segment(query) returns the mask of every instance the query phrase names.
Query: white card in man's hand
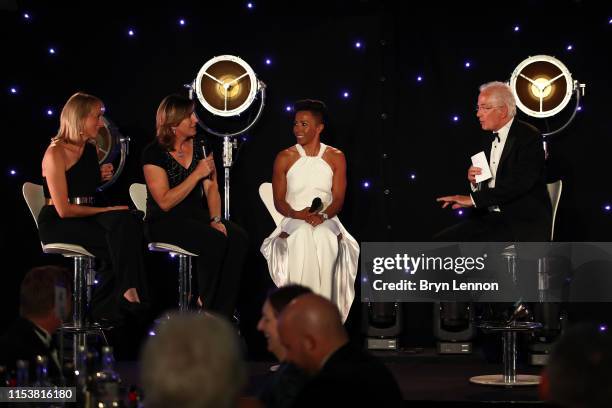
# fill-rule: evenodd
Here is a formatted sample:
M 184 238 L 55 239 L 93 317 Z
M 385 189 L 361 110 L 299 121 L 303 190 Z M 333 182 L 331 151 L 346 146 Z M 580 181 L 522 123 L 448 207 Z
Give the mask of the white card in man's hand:
M 488 180 L 488 179 L 492 178 L 492 174 L 489 166 L 487 158 L 483 150 L 471 157 L 472 162 L 472 166 L 481 168 L 481 174 L 475 177 L 477 183 Z

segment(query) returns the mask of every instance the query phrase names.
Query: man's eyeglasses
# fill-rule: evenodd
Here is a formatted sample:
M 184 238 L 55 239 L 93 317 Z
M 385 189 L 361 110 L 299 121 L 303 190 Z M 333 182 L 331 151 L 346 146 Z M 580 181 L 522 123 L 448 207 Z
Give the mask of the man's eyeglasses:
M 499 105 L 501 106 L 477 106 L 475 107 L 475 111 L 477 112 L 482 110 L 483 111 L 488 112 L 493 109 L 503 107 L 503 105 Z

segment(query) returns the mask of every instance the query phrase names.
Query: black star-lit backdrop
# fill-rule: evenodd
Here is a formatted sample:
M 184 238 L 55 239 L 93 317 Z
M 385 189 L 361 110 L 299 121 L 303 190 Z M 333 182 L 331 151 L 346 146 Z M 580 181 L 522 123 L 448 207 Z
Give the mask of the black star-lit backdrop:
M 228 1 L 219 6 L 200 2 L 162 2 L 159 6 L 106 3 L 9 2 L 1 12 L 2 74 L 0 81 L 4 151 L 0 166 L 4 217 L 1 237 L 5 261 L 3 295 L 6 305 L 1 324 L 12 320 L 17 313 L 18 285 L 26 270 L 35 265 L 66 262 L 56 257 L 42 255 L 34 224 L 20 193 L 25 181 L 41 182 L 40 161 L 49 140 L 56 133 L 62 104 L 77 90 L 97 95 L 106 103 L 107 115 L 131 141 L 126 168 L 115 185 L 105 193 L 116 204 L 129 203 L 128 185 L 143 180 L 138 158 L 142 149 L 154 136 L 155 109 L 166 94 L 186 92 L 183 85 L 192 82 L 201 66 L 214 55 L 235 54 L 248 62 L 267 87 L 267 101 L 261 121 L 243 137 L 232 174 L 232 219 L 248 229 L 252 245 L 239 300 L 244 332 L 254 351 L 262 348 L 254 330 L 262 300 L 272 284 L 258 246 L 273 229 L 273 222 L 256 193 L 260 183 L 270 180 L 275 153 L 295 143 L 291 130 L 293 101 L 303 98 L 323 99 L 328 105 L 331 120 L 322 141 L 345 151 L 348 164 L 348 188 L 341 220 L 358 241 L 427 241 L 436 232 L 466 216 L 467 212 L 441 210 L 434 199 L 441 195 L 467 192 L 466 171 L 480 132 L 474 111 L 479 85 L 492 80 L 508 80 L 515 66 L 530 55 L 545 54 L 558 57 L 587 89 L 574 123 L 550 142 L 549 178 L 565 180 L 556 229 L 557 240 L 610 240 L 612 193 L 608 183 L 612 125 L 610 100 L 612 63 L 612 8 L 580 1 L 520 1 L 504 8 L 452 5 L 399 6 L 392 2 L 357 1 L 292 3 Z M 173 305 L 176 267 L 167 256 L 148 255 L 149 275 L 161 305 Z M 349 320 L 353 334 L 359 332 L 356 306 Z M 542 128 L 551 125 L 518 115 Z

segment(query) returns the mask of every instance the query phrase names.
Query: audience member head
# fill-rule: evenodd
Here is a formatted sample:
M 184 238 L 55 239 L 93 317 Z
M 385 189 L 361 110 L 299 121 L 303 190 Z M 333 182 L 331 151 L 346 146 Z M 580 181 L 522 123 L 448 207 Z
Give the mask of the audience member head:
M 281 341 L 286 350 L 286 361 L 292 362 L 309 374 L 314 374 L 320 370 L 324 361 L 334 352 L 348 342 L 348 336 L 342 324 L 341 316 L 336 306 L 324 297 L 314 294 L 306 294 L 298 297 L 289 303 L 279 317 L 278 328 Z
M 156 134 L 159 144 L 171 152 L 173 150 L 176 138 L 176 129 L 180 126 L 184 126 L 187 134 L 188 132 L 192 137 L 196 132 L 187 129 L 190 125 L 194 110 L 195 105 L 194 101 L 180 95 L 173 94 L 164 98 L 157 109 L 156 120 Z
M 258 322 L 257 329 L 263 333 L 267 340 L 268 350 L 274 354 L 279 361 L 284 361 L 286 352 L 280 341 L 277 326 L 277 320 L 279 315 L 292 300 L 303 294 L 312 293 L 311 289 L 297 284 L 290 284 L 274 290 L 269 294 L 262 308 L 262 316 Z
M 174 314 L 160 324 L 155 335 L 149 338 L 142 351 L 141 374 L 147 407 L 218 408 L 226 408 L 235 406 L 245 380 L 246 373 L 237 335 L 231 325 L 221 317 L 208 314 Z
M 88 140 L 94 140 L 97 136 L 98 130 L 104 125 L 102 121 L 102 116 L 105 110 L 103 103 L 99 98 L 82 92 L 77 92 L 68 99 L 61 112 L 60 119 L 60 128 L 53 141 L 79 145 Z
M 49 265 L 33 268 L 27 273 L 22 282 L 20 288 L 20 315 L 25 318 L 33 322 L 51 334 L 61 325 L 61 320 L 56 311 L 56 286 L 60 287 L 65 289 L 66 301 L 66 305 L 61 305 L 64 309 L 67 317 L 71 312 L 70 277 L 70 273 L 67 269 L 62 267 Z
M 477 116 L 481 124 L 482 130 L 497 131 L 512 119 L 516 113 L 516 102 L 512 91 L 508 85 L 498 81 L 483 84 L 480 88 L 480 92 L 477 104 Z
M 612 400 L 612 335 L 609 328 L 603 325 L 589 324 L 576 325 L 563 334 L 554 347 L 549 359 L 545 376 L 548 383 L 545 398 L 563 407 L 570 408 L 588 408 L 609 407 Z
M 315 138 L 319 138 L 325 127 L 327 119 L 327 109 L 325 105 L 322 101 L 307 99 L 298 101 L 294 104 L 295 114 L 293 131 L 298 143 L 301 145 L 305 145 L 309 143 Z

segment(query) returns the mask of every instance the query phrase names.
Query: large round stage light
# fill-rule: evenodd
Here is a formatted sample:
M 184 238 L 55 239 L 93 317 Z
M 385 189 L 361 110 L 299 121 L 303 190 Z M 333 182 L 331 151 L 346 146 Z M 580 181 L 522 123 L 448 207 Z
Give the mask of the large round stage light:
M 113 176 L 98 187 L 98 190 L 101 191 L 111 186 L 115 182 L 122 172 L 125 166 L 128 153 L 129 143 L 130 139 L 121 135 L 117 127 L 107 118 L 103 116 L 103 122 L 104 126 L 99 129 L 95 141 L 97 146 L 98 160 L 100 165 L 107 163 L 113 163 L 114 168 L 114 172 Z
M 555 58 L 547 55 L 539 55 L 528 58 L 519 64 L 512 74 L 510 85 L 515 95 L 517 102 L 517 107 L 527 115 L 539 118 L 544 118 L 554 116 L 566 107 L 569 103 L 574 90 L 574 84 L 571 74 L 565 65 Z
M 585 85 L 573 80 L 570 71 L 562 62 L 552 56 L 544 55 L 538 55 L 527 58 L 516 67 L 511 76 L 510 85 L 515 97 L 517 108 L 529 116 L 542 119 L 549 118 L 558 114 L 567 107 L 574 94 L 576 95 L 576 103 L 573 114 L 565 124 L 556 130 L 545 134 L 549 135 L 561 131 L 572 121 L 578 109 L 580 96 L 584 94 Z
M 223 55 L 214 58 L 205 63 L 197 74 L 194 88 L 198 99 L 205 109 L 216 115 L 227 117 L 238 115 L 248 109 L 253 102 L 259 89 L 259 84 L 253 69 L 239 57 L 228 55 Z

